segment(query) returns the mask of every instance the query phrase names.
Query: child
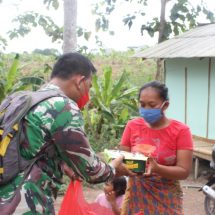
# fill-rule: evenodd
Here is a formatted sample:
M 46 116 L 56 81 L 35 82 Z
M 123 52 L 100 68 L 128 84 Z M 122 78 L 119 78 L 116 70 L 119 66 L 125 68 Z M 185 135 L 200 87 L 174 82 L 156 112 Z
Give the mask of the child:
M 127 184 L 126 178 L 123 176 L 116 178 L 113 181 L 107 182 L 104 184 L 104 193 L 98 195 L 95 201 L 96 202 L 103 206 L 107 208 L 111 208 L 112 210 L 115 215 L 119 215 L 123 200 Z

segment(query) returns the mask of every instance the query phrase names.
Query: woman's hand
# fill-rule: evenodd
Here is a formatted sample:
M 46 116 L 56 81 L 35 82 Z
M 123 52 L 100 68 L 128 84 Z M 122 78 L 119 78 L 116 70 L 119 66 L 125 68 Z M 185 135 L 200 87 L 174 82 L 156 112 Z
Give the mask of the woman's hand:
M 147 164 L 148 164 L 146 173 L 143 174 L 146 176 L 151 176 L 153 172 L 154 173 L 155 173 L 159 167 L 159 165 L 156 161 L 155 158 L 154 158 L 150 155 L 149 155 L 147 160 Z
M 192 165 L 192 151 L 190 150 L 179 150 L 178 149 L 176 159 L 177 157 L 176 164 L 173 166 L 165 166 L 167 165 L 158 164 L 154 158 L 150 156 L 149 155 L 148 161 L 148 163 L 147 172 L 143 175 L 148 176 L 149 176 L 154 173 L 158 174 L 163 177 L 170 179 L 178 180 L 182 180 L 186 179 L 189 175 Z

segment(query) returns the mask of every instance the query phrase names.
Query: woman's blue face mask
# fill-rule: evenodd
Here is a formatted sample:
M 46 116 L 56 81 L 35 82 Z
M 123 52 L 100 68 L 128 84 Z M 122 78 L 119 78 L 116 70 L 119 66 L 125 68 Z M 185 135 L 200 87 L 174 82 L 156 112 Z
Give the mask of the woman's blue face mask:
M 156 122 L 160 120 L 163 115 L 162 111 L 161 110 L 165 103 L 165 101 L 161 106 L 160 108 L 148 109 L 146 109 L 142 107 L 139 110 L 140 116 L 144 118 L 144 120 L 150 124 L 154 124 Z

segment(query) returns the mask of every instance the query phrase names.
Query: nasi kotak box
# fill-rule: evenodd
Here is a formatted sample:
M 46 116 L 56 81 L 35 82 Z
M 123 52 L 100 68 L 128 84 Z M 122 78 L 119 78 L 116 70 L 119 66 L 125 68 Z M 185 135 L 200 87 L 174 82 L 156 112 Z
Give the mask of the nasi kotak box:
M 124 157 L 123 162 L 126 166 L 126 167 L 134 172 L 141 173 L 141 172 L 145 172 L 146 166 L 147 157 L 140 153 L 134 153 L 125 151 L 115 150 L 111 150 L 105 149 L 104 152 L 104 160 L 105 158 L 106 162 L 110 162 L 111 160 L 116 158 L 123 154 Z

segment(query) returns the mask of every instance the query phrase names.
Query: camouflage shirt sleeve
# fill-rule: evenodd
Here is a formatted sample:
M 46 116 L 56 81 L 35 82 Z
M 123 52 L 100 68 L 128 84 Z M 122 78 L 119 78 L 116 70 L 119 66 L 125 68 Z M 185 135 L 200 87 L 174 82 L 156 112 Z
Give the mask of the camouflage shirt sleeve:
M 47 125 L 46 129 L 48 129 L 51 131 L 51 135 L 59 151 L 61 158 L 72 168 L 75 173 L 83 179 L 90 183 L 96 183 L 103 182 L 114 177 L 113 168 L 109 165 L 105 163 L 100 160 L 92 149 L 85 134 L 83 130 L 83 121 L 81 113 L 79 109 L 76 104 L 68 98 L 63 97 L 55 98 L 48 99 L 48 102 L 52 104 L 51 106 L 55 107 L 55 109 L 52 109 L 49 114 L 51 114 L 54 120 L 50 121 L 52 123 Z

